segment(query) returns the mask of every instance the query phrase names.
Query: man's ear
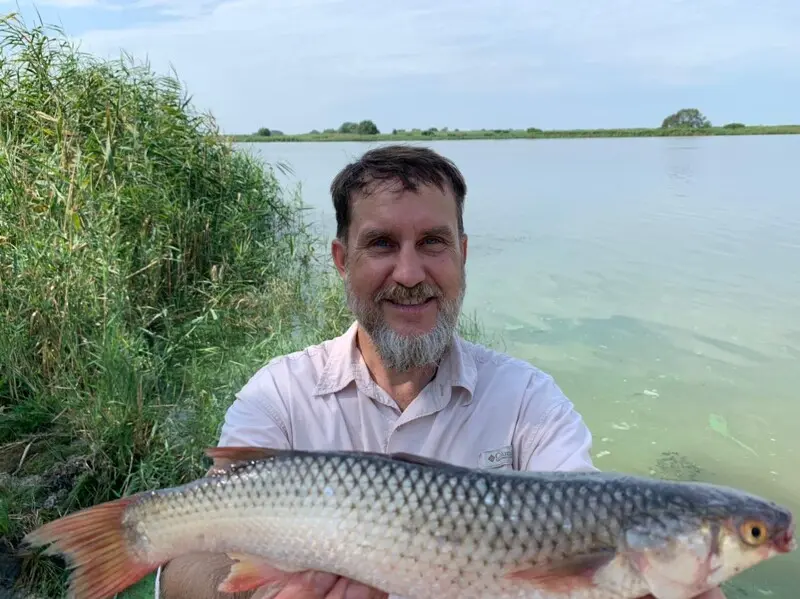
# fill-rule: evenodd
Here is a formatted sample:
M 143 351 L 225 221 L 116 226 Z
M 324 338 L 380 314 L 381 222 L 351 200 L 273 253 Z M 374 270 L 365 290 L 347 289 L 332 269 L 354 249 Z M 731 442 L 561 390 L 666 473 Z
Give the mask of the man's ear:
M 343 242 L 338 238 L 334 238 L 331 244 L 331 250 L 333 261 L 341 277 L 344 278 L 345 274 L 346 254 L 347 250 Z
M 461 245 L 462 255 L 462 267 L 466 262 L 467 256 L 468 240 L 468 236 L 464 233 L 461 237 L 460 241 Z

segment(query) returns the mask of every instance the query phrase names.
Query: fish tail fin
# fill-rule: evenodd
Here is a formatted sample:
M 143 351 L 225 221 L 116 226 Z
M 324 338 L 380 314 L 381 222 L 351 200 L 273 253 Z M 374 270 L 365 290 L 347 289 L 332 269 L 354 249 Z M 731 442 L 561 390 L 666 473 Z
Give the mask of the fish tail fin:
M 62 554 L 71 569 L 68 597 L 76 599 L 108 599 L 135 583 L 157 568 L 159 564 L 143 562 L 130 551 L 122 520 L 125 510 L 135 498 L 127 497 L 88 508 L 49 522 L 26 535 L 22 543 L 32 547 L 48 546 L 44 554 Z

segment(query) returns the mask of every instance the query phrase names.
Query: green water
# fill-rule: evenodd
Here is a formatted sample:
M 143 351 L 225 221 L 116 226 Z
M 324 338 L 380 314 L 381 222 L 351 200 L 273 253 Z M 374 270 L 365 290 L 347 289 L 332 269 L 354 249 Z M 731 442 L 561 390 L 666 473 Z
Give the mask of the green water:
M 430 145 L 456 161 L 470 185 L 464 220 L 469 237 L 467 310 L 476 312 L 490 332 L 501 334 L 504 349 L 552 373 L 593 430 L 595 463 L 602 469 L 701 479 L 738 486 L 784 502 L 800 512 L 799 438 L 800 408 L 800 199 L 794 171 L 800 149 L 800 136 L 670 138 L 435 142 Z M 371 146 L 365 143 L 242 144 L 267 160 L 288 162 L 317 220 L 329 236 L 335 221 L 327 189 L 338 168 Z M 727 589 L 728 597 L 795 597 L 794 584 L 800 581 L 800 553 L 761 565 L 739 576 Z

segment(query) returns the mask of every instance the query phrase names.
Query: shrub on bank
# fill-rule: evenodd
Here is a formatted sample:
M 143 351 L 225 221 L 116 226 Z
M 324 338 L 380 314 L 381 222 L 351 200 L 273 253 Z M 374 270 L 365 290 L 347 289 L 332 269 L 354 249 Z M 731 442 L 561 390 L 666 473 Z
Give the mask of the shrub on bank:
M 0 266 L 0 533 L 13 547 L 27 530 L 58 515 L 137 491 L 179 483 L 200 475 L 207 466 L 201 449 L 215 444 L 222 415 L 237 389 L 269 358 L 341 332 L 349 320 L 337 282 L 323 275 L 315 256 L 315 238 L 306 228 L 298 199 L 285 195 L 271 169 L 223 141 L 211 116 L 193 112 L 175 78 L 162 77 L 126 59 L 103 61 L 76 51 L 59 31 L 8 17 L 0 21 Z M 57 596 L 64 574 L 52 561 L 39 559 L 23 565 L 21 581 L 48 596 Z

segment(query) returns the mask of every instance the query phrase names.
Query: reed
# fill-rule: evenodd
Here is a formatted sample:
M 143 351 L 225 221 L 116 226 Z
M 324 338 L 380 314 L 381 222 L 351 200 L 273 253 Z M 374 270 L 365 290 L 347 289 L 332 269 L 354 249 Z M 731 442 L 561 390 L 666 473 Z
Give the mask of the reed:
M 124 56 L 114 61 L 102 61 L 76 51 L 57 28 L 27 25 L 13 15 L 0 20 L 0 412 L 0 540 L 0 552 L 10 556 L 23 533 L 53 517 L 126 494 L 187 481 L 205 471 L 201 449 L 216 442 L 223 414 L 236 392 L 268 359 L 340 333 L 350 322 L 338 282 L 318 257 L 318 242 L 304 221 L 300 198 L 280 187 L 273 168 L 229 146 L 210 115 L 194 113 L 176 78 L 158 76 Z M 59 596 L 65 573 L 53 559 L 11 560 L 20 583 L 46 597 Z

